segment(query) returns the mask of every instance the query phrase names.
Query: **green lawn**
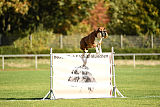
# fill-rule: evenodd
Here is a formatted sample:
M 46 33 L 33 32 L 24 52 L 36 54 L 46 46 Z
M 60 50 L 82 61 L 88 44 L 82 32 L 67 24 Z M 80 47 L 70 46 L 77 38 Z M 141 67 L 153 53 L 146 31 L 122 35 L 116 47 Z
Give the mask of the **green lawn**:
M 95 99 L 69 99 L 47 100 L 43 101 L 39 99 L 41 99 L 46 95 L 49 90 L 50 86 L 49 87 L 50 76 L 49 78 L 50 73 L 48 65 L 46 63 L 46 65 L 39 66 L 43 68 L 43 69 L 34 70 L 34 66 L 32 69 L 25 70 L 17 69 L 13 68 L 4 70 L 4 71 L 0 70 L 0 107 L 160 107 L 160 65 L 151 66 L 141 65 L 137 65 L 135 69 L 134 70 L 133 66 L 127 65 L 116 66 L 116 84 L 119 90 L 126 98 L 117 98 Z

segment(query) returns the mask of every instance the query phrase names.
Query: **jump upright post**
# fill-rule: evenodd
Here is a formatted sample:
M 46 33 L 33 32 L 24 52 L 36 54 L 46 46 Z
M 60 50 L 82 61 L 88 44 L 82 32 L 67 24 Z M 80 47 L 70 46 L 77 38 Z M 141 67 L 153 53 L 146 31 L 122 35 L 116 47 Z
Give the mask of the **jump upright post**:
M 50 90 L 49 91 L 43 99 L 44 101 L 50 94 L 50 100 L 54 100 L 55 98 L 53 91 L 53 60 L 52 47 L 50 50 Z
M 115 54 L 114 49 L 112 46 L 112 66 L 113 72 L 112 70 L 113 74 L 113 89 L 114 97 L 118 97 L 116 95 L 116 88 L 115 75 L 115 70 L 114 57 L 114 52 Z
M 115 67 L 114 60 L 114 56 L 115 52 L 114 51 L 114 47 L 112 47 L 112 66 L 113 72 L 112 70 L 113 74 L 113 91 L 115 99 L 117 96 L 117 94 L 116 94 L 117 92 L 120 97 L 124 98 L 124 97 L 117 88 L 116 85 L 115 76 L 116 78 L 115 71 Z

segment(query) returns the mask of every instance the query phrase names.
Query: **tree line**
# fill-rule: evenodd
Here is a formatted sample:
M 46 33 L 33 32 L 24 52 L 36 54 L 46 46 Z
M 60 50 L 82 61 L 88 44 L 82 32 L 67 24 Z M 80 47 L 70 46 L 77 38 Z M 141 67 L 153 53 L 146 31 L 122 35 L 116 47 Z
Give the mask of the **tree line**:
M 2 41 L 3 45 L 8 44 L 17 39 L 23 37 L 36 31 L 40 27 L 47 30 L 52 31 L 55 33 L 66 34 L 69 32 L 76 33 L 77 31 L 82 32 L 85 28 L 84 32 L 89 31 L 94 29 L 98 26 L 105 26 L 110 34 L 115 34 L 138 35 L 160 35 L 160 0 L 0 0 L 0 40 L 2 37 Z

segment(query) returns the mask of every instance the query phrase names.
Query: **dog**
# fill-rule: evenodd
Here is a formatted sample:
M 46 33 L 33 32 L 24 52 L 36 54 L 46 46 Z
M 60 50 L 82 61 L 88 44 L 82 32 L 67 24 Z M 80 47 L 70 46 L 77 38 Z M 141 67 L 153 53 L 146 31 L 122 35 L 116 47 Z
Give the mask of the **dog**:
M 101 46 L 102 38 L 108 38 L 108 35 L 106 29 L 104 27 L 100 27 L 96 30 L 95 30 L 92 32 L 87 36 L 82 38 L 80 42 L 80 49 L 84 51 L 83 52 L 87 53 L 88 52 L 88 48 L 96 48 L 96 53 L 102 53 Z M 99 43 L 95 43 L 95 39 L 98 38 L 100 39 Z

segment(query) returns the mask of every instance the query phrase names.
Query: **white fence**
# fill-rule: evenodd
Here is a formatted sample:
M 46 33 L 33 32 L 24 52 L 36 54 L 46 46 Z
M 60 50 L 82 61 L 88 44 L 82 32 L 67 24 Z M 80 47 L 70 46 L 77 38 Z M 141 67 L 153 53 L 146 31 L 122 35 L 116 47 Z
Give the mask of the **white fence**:
M 150 55 L 151 56 L 156 55 L 160 55 L 160 53 L 128 53 L 126 54 L 115 54 L 115 58 L 117 56 L 133 56 L 133 65 L 135 68 L 136 64 L 135 62 L 136 56 L 143 56 Z
M 22 54 L 24 55 L 0 55 L 0 56 L 2 59 L 2 70 L 6 69 L 5 68 L 5 63 L 4 65 L 5 61 L 5 58 L 11 58 L 15 57 L 16 58 L 20 57 L 27 58 L 28 57 L 29 58 L 30 57 L 35 58 L 35 69 L 39 68 L 38 67 L 38 62 L 37 64 L 38 60 L 38 57 L 48 57 L 51 55 L 49 54 L 36 54 L 38 55 L 32 54 L 26 54 L 28 55 Z M 145 55 L 153 56 L 157 55 L 158 57 L 160 54 L 160 53 L 128 53 L 124 54 L 115 54 L 115 57 L 122 56 L 133 56 L 133 64 L 134 68 L 136 66 L 135 59 L 136 61 L 136 56 L 147 56 Z
M 0 55 L 0 56 L 2 59 L 2 68 L 4 71 L 4 66 L 5 58 L 18 57 L 25 57 L 23 58 L 28 57 L 34 57 L 35 59 L 35 69 L 39 68 L 38 67 L 38 65 L 37 61 L 38 57 L 49 57 L 51 55 L 47 54 L 37 54 L 39 55 L 29 54 L 28 55 L 22 54 L 24 55 Z

